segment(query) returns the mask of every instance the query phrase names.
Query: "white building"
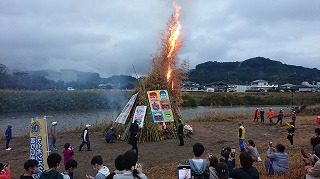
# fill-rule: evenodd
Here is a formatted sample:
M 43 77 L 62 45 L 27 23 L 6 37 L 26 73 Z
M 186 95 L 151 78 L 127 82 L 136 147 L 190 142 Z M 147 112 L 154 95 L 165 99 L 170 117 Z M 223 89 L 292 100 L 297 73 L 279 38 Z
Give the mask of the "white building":
M 268 84 L 268 81 L 264 80 L 263 80 L 259 79 L 261 80 L 256 80 L 251 82 L 249 88 L 248 86 L 248 90 L 253 91 L 258 91 L 267 92 L 269 90 L 274 90 L 278 88 L 278 85 L 271 84 L 273 85 Z

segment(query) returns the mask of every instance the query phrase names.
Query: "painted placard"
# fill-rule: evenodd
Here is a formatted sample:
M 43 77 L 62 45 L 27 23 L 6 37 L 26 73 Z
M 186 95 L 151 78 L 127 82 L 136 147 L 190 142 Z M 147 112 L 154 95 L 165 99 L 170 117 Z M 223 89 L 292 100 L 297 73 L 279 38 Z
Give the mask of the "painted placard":
M 151 110 L 152 117 L 154 122 L 173 122 L 174 120 L 170 102 L 170 99 L 167 90 L 155 90 L 153 91 L 148 91 L 148 97 Z
M 146 111 L 147 107 L 147 106 L 137 106 L 135 110 L 135 111 L 132 122 L 137 121 L 140 129 L 141 128 L 143 127 Z

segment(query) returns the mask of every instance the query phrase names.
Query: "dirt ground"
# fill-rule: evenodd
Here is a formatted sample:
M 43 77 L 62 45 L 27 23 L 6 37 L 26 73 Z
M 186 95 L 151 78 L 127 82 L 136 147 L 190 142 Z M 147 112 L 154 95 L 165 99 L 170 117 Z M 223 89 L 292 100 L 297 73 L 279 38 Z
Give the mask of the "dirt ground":
M 194 126 L 194 134 L 189 138 L 185 138 L 185 146 L 178 146 L 178 139 L 167 140 L 151 143 L 138 143 L 139 153 L 140 157 L 139 162 L 143 164 L 143 172 L 151 179 L 172 179 L 177 178 L 177 164 L 184 163 L 193 156 L 192 151 L 192 145 L 197 142 L 202 143 L 206 148 L 205 154 L 210 152 L 220 159 L 220 150 L 226 146 L 235 147 L 239 155 L 239 149 L 237 141 L 238 121 L 232 122 L 188 122 Z M 252 122 L 251 120 L 243 121 L 246 128 L 246 140 L 250 139 L 254 140 L 263 160 L 266 159 L 265 151 L 269 141 L 271 138 L 274 144 L 280 143 L 284 144 L 289 155 L 290 165 L 290 171 L 287 175 L 273 177 L 276 178 L 303 178 L 304 174 L 303 165 L 300 155 L 300 149 L 304 147 L 306 151 L 311 151 L 311 146 L 309 143 L 310 138 L 313 134 L 317 124 L 315 122 L 316 116 L 305 116 L 297 118 L 297 129 L 294 137 L 295 143 L 295 148 L 289 148 L 289 142 L 286 138 L 286 126 L 270 125 L 266 123 Z M 104 139 L 103 135 L 99 133 L 90 133 L 90 139 L 92 147 L 92 151 L 86 151 L 86 147 L 83 151 L 79 152 L 78 148 L 81 142 L 80 133 L 73 132 L 71 133 L 59 133 L 57 141 L 58 147 L 57 153 L 62 154 L 63 144 L 69 142 L 75 149 L 74 159 L 78 162 L 78 168 L 74 174 L 74 179 L 85 179 L 86 174 L 94 176 L 96 172 L 90 165 L 91 158 L 95 155 L 102 155 L 105 164 L 112 172 L 115 168 L 114 163 L 115 158 L 121 154 L 132 148 L 129 143 L 122 141 L 117 141 L 113 144 L 107 144 Z M 8 161 L 10 163 L 14 179 L 16 179 L 24 173 L 23 164 L 29 157 L 29 138 L 25 137 L 21 137 L 12 139 L 11 143 L 12 151 L 7 151 L 3 148 L 0 152 L 1 157 L 0 162 L 4 162 Z M 253 165 L 258 168 L 261 178 L 271 178 L 265 175 L 265 171 L 261 161 Z M 64 168 L 62 160 L 61 166 L 58 170 L 62 172 Z M 3 139 L 0 143 L 5 146 Z M 239 161 L 237 161 L 237 167 L 239 167 Z M 285 121 L 289 121 L 288 117 Z

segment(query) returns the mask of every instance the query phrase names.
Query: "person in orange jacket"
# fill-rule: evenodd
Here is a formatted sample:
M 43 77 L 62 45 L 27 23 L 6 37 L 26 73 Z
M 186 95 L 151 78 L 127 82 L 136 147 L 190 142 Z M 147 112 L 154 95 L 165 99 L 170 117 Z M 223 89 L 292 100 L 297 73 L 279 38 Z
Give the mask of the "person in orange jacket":
M 0 179 L 11 179 L 11 173 L 10 166 L 9 164 L 5 165 L 4 166 L 1 162 L 0 164 L 0 168 L 1 170 L 0 175 Z
M 271 107 L 268 112 L 268 116 L 270 124 L 274 123 L 273 122 L 274 112 Z
M 254 109 L 254 122 L 257 121 L 257 123 L 260 116 L 260 112 L 258 107 L 255 111 Z

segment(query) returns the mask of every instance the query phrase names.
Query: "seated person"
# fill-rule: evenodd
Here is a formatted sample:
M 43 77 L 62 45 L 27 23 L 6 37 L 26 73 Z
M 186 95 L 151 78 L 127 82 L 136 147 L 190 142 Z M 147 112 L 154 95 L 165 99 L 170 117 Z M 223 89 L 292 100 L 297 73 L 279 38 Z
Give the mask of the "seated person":
M 320 174 L 320 160 L 316 160 L 314 156 L 315 154 L 319 159 L 320 155 L 320 146 L 319 144 L 315 147 L 315 151 L 314 155 L 310 154 L 309 153 L 308 158 L 304 158 L 301 154 L 301 156 L 305 164 L 306 174 L 306 179 L 312 179 L 319 178 Z M 314 164 L 314 165 L 311 164 L 315 163 Z
M 254 142 L 251 140 L 249 140 L 248 143 L 245 148 L 246 152 L 248 152 L 252 157 L 253 161 L 261 161 L 261 159 L 257 149 Z
M 218 179 L 228 179 L 229 172 L 228 170 L 228 166 L 224 163 L 221 162 L 216 165 L 216 170 Z M 210 179 L 212 179 L 211 176 Z
M 230 173 L 232 171 L 235 166 L 235 151 L 234 147 L 232 150 L 230 147 L 225 147 L 227 148 L 223 148 L 221 152 L 221 155 L 225 157 L 225 159 L 220 158 L 220 162 L 226 163 L 229 169 L 228 169 Z
M 191 167 L 191 174 L 194 179 L 201 178 L 209 178 L 210 174 L 209 167 L 208 167 L 206 159 L 202 159 L 201 157 L 205 150 L 204 146 L 202 144 L 198 143 L 197 143 L 193 145 L 193 150 L 194 156 L 193 158 L 188 160 L 188 163 Z
M 210 179 L 219 179 L 217 175 L 216 168 L 215 170 L 217 163 L 218 165 L 218 159 L 214 156 L 210 156 L 209 154 L 208 158 L 209 156 L 208 160 L 209 158 L 208 164 L 209 162 Z
M 115 132 L 114 133 L 114 128 L 111 128 L 107 133 L 105 139 L 107 143 L 114 143 L 116 138 L 117 138 Z
M 313 147 L 313 151 L 314 149 L 316 146 L 316 145 L 320 144 L 320 128 L 316 128 L 315 131 L 315 132 L 314 136 L 310 139 L 310 143 L 311 143 Z
M 257 179 L 259 178 L 259 174 L 258 170 L 254 167 L 252 166 L 253 164 L 253 160 L 251 155 L 247 152 L 241 152 L 239 157 L 240 159 L 240 163 L 242 167 L 243 168 L 236 168 L 231 172 L 229 176 L 230 178 L 239 179 Z
M 266 160 L 264 163 L 268 174 L 271 175 L 276 174 L 280 174 L 288 172 L 289 170 L 288 154 L 284 152 L 285 150 L 285 146 L 281 144 L 277 144 L 276 148 L 269 146 L 269 147 L 267 151 L 267 157 L 271 160 Z

